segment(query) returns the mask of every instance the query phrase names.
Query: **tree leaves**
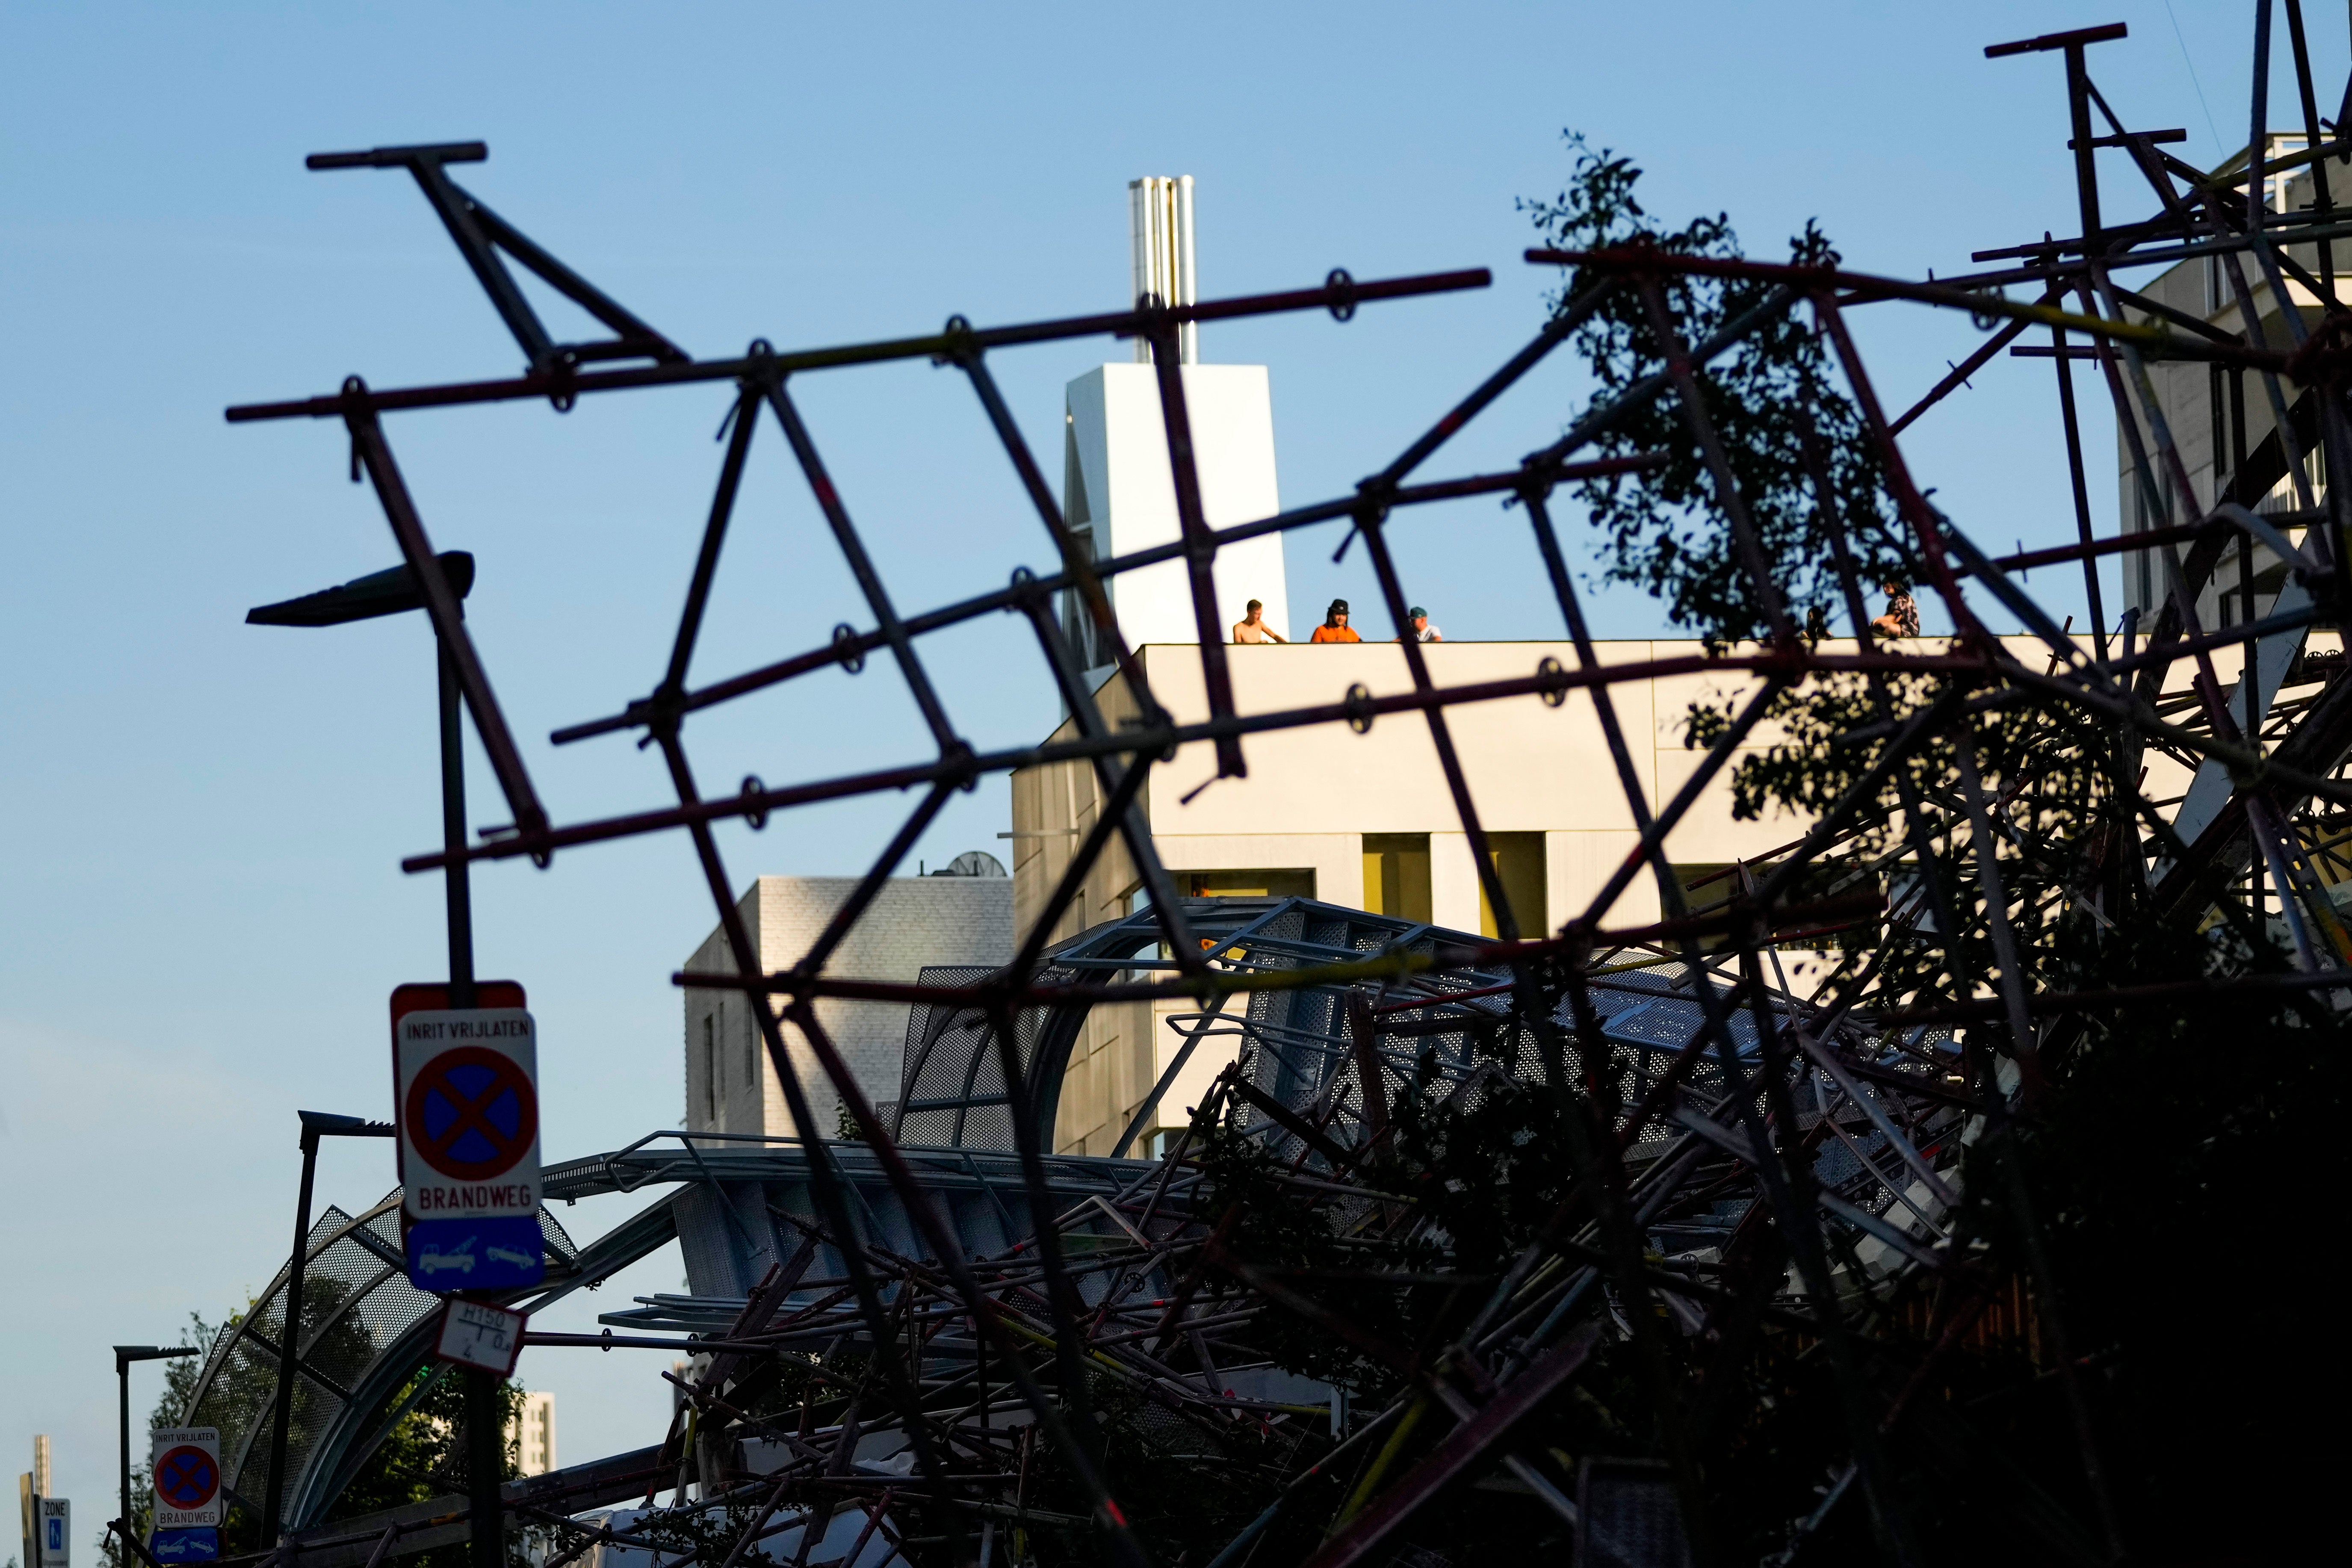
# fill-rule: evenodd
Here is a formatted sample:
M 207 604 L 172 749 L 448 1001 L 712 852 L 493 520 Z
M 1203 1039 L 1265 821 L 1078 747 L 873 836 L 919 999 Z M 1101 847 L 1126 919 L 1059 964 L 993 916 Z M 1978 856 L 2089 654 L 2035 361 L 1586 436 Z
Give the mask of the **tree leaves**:
M 1820 627 L 1839 604 L 1839 584 L 1821 528 L 1822 497 L 1813 468 L 1827 483 L 1831 508 L 1866 582 L 1913 581 L 1882 473 L 1859 411 L 1831 377 L 1821 342 L 1796 305 L 1775 307 L 1726 351 L 1696 369 L 1705 405 L 1780 595 L 1800 626 Z M 1662 600 L 1669 619 L 1717 647 L 1768 635 L 1771 623 L 1759 586 L 1744 564 L 1709 467 L 1672 391 L 1617 415 L 1594 440 L 1600 456 L 1666 455 L 1663 467 L 1585 482 L 1578 491 L 1602 539 L 1603 579 L 1634 585 Z M 1570 176 L 1558 197 L 1518 203 L 1553 247 L 1570 250 L 1650 249 L 1663 256 L 1738 258 L 1739 242 L 1725 216 L 1700 216 L 1672 231 L 1651 219 L 1636 193 L 1643 171 L 1609 149 L 1594 152 L 1572 131 Z M 1666 366 L 1666 356 L 1635 279 L 1621 269 L 1580 265 L 1550 301 L 1557 311 L 1597 284 L 1613 283 L 1605 303 L 1573 336 L 1595 387 L 1586 419 Z M 1685 348 L 1696 347 L 1773 300 L 1780 285 L 1748 279 L 1719 279 L 1660 270 L 1652 274 Z M 1811 224 L 1789 244 L 1791 262 L 1833 267 L 1839 253 Z

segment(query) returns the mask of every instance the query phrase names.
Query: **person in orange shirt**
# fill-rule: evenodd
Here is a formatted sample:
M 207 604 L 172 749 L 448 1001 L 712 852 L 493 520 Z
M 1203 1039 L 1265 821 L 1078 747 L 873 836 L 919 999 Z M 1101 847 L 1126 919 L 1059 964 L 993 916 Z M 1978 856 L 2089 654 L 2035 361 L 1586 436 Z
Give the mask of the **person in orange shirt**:
M 1314 630 L 1309 642 L 1318 644 L 1331 643 L 1358 643 L 1361 640 L 1358 633 L 1349 626 L 1349 609 L 1346 599 L 1334 599 L 1327 611 L 1327 620 Z

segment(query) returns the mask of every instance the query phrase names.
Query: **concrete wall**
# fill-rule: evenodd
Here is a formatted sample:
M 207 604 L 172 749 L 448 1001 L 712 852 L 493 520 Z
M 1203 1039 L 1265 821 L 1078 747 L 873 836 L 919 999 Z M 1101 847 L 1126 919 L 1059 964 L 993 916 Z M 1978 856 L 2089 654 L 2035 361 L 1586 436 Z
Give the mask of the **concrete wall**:
M 913 983 L 929 964 L 1003 965 L 1013 958 L 1013 882 L 1006 877 L 891 878 L 833 956 L 826 972 L 854 978 Z M 800 1136 L 745 998 L 740 994 L 691 989 L 684 992 L 687 1129 L 782 1136 Z M 761 877 L 738 902 L 766 973 L 790 970 L 805 955 L 859 880 L 849 877 Z M 908 1008 L 899 1005 L 826 999 L 817 1004 L 817 1018 L 871 1101 L 898 1099 Z M 835 1136 L 841 1100 L 806 1038 L 789 1024 L 783 1029 L 788 1050 L 812 1103 L 816 1136 Z M 727 973 L 734 971 L 723 932 L 714 930 L 684 966 L 693 973 Z
M 1215 771 L 1210 746 L 1190 745 L 1155 773 L 1142 802 L 1158 852 L 1171 872 L 1248 868 L 1311 870 L 1318 900 L 1365 908 L 1361 856 L 1365 834 L 1429 834 L 1433 921 L 1475 932 L 1481 910 L 1475 862 L 1423 718 L 1390 714 L 1359 736 L 1342 721 L 1246 739 L 1247 779 L 1219 781 L 1183 804 Z M 1447 718 L 1485 830 L 1543 834 L 1547 926 L 1582 914 L 1638 840 L 1591 697 L 1577 691 L 1557 709 L 1533 696 L 1457 707 Z M 1098 1010 L 1066 1079 L 1056 1136 L 1064 1150 L 1105 1153 L 1181 1041 L 1164 1017 L 1146 1019 L 1141 1007 Z M 1228 646 L 1238 710 L 1253 714 L 1338 702 L 1357 683 L 1377 695 L 1411 689 L 1401 647 L 1370 643 L 1335 646 Z M 1755 688 L 1744 671 L 1712 670 L 1620 684 L 1611 693 L 1643 795 L 1654 812 L 1691 777 L 1702 757 L 1682 743 L 1690 705 L 1738 702 Z M 1100 798 L 1090 767 L 1053 763 L 1015 773 L 1013 794 L 1016 929 L 1026 930 L 1062 874 Z M 1670 858 L 1685 864 L 1758 857 L 1800 837 L 1805 824 L 1785 816 L 1734 822 L 1727 767 L 1667 845 Z M 1433 678 L 1444 687 L 1528 676 L 1548 657 L 1574 667 L 1570 644 L 1526 642 L 1425 645 Z M 1122 848 L 1105 858 L 1055 931 L 1056 940 L 1129 911 L 1140 879 Z M 1208 717 L 1197 647 L 1163 644 L 1140 650 L 1155 696 L 1182 722 Z M 1637 927 L 1659 918 L 1659 895 L 1644 872 L 1601 914 L 1604 927 Z M 1704 651 L 1694 642 L 1603 643 L 1600 657 L 1614 665 L 1696 656 Z M 1099 698 L 1114 725 L 1137 712 L 1122 677 L 1112 677 Z M 1202 1047 L 1187 1074 L 1205 1082 L 1231 1050 Z M 1164 1101 L 1160 1121 L 1181 1125 L 1190 1100 L 1181 1084 Z M 1767 725 L 1751 743 L 1768 746 L 1780 737 Z
M 1142 801 L 1160 855 L 1172 871 L 1252 868 L 1312 869 L 1318 899 L 1362 908 L 1361 838 L 1367 834 L 1431 834 L 1433 920 L 1474 931 L 1479 922 L 1475 869 L 1423 719 L 1389 714 L 1360 737 L 1341 721 L 1247 739 L 1248 778 L 1216 782 L 1187 805 L 1181 799 L 1214 773 L 1213 748 L 1192 744 L 1156 772 Z M 1634 826 L 1590 697 L 1576 691 L 1558 709 L 1529 696 L 1454 708 L 1447 721 L 1486 831 L 1545 834 L 1549 925 L 1559 925 L 1585 905 L 1636 843 Z M 1411 689 L 1401 647 L 1388 642 L 1335 646 L 1228 647 L 1238 709 L 1248 714 L 1334 703 L 1357 683 L 1379 696 Z M 1691 777 L 1703 757 L 1682 742 L 1690 705 L 1739 702 L 1754 687 L 1743 671 L 1723 670 L 1622 683 L 1611 693 L 1641 789 L 1654 812 Z M 1016 924 L 1031 921 L 1091 818 L 1097 795 L 1090 767 L 1059 763 L 1017 772 L 1013 790 Z M 1734 823 L 1726 769 L 1668 845 L 1677 861 L 1717 861 L 1759 854 L 1799 836 L 1803 824 L 1790 818 Z M 1452 686 L 1530 675 L 1546 657 L 1573 664 L 1570 645 L 1531 642 L 1431 644 L 1424 648 L 1436 681 Z M 1197 651 L 1183 646 L 1150 646 L 1141 654 L 1157 698 L 1183 722 L 1208 716 Z M 1064 917 L 1057 938 L 1124 911 L 1139 879 L 1129 861 L 1115 856 L 1088 881 L 1083 910 Z M 1699 644 L 1659 641 L 1601 644 L 1604 663 L 1629 663 L 1697 656 Z M 1658 918 L 1654 889 L 1637 882 L 1608 911 L 1608 924 L 1637 925 Z M 1113 723 L 1135 711 L 1121 678 L 1111 679 L 1101 697 Z M 1751 742 L 1767 746 L 1779 737 L 1768 725 Z

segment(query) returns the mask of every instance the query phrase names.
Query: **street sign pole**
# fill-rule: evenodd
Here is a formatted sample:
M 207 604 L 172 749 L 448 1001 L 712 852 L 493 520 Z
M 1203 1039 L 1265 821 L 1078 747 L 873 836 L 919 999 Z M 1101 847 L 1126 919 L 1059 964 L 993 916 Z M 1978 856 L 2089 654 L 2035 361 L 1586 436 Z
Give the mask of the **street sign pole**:
M 467 864 L 460 854 L 467 845 L 460 690 L 456 664 L 436 627 L 436 647 L 438 669 L 439 719 L 445 848 L 452 851 L 445 872 L 449 963 L 448 1005 L 453 1009 L 471 1009 L 478 1005 L 474 967 Z M 499 1418 L 500 1376 L 477 1368 L 461 1369 L 465 1394 L 472 1568 L 503 1568 L 502 1468 L 503 1424 Z
M 449 1005 L 453 1009 L 477 1006 L 467 866 L 461 854 L 467 845 L 460 689 L 456 666 L 445 642 L 436 634 L 438 668 L 439 719 L 445 848 L 452 853 L 445 871 L 449 956 Z
M 478 1001 L 474 967 L 467 864 L 460 853 L 467 845 L 460 689 L 455 660 L 436 630 L 445 848 L 451 851 L 445 874 L 449 956 L 449 1005 L 453 1009 L 476 1007 Z M 470 1365 L 461 1370 L 465 1391 L 472 1568 L 503 1568 L 502 1469 L 503 1424 L 499 1417 L 501 1376 Z
M 472 1011 L 481 1005 L 474 967 L 467 867 L 460 688 L 455 660 L 436 620 L 444 845 L 450 853 L 445 874 L 450 973 L 443 1008 Z M 499 1377 L 470 1370 L 465 1371 L 473 1568 L 503 1568 L 501 1502 L 498 1487 L 504 1433 L 498 1416 Z M 402 566 L 300 598 L 254 609 L 247 618 L 252 624 L 310 626 L 331 626 L 425 607 L 424 588 L 412 569 Z M 275 1523 L 288 1419 L 293 1333 L 287 1333 L 289 1363 L 281 1373 L 269 1518 Z M 439 556 L 442 574 L 458 600 L 458 615 L 475 577 L 473 557 L 453 551 Z M 298 1230 L 290 1284 L 298 1284 L 308 1219 L 312 1142 L 306 1142 L 301 1228 Z M 536 1188 L 535 1135 L 530 1176 Z M 289 1299 L 299 1316 L 299 1295 Z
M 449 986 L 404 985 L 393 996 L 395 1101 L 399 1113 L 404 1255 L 413 1284 L 488 1314 L 501 1315 L 494 1292 L 533 1286 L 544 1277 L 544 1239 L 539 1218 L 541 1170 L 533 1026 L 520 985 L 497 980 L 475 984 L 475 1008 L 447 1006 Z M 469 1568 L 504 1568 L 502 1373 L 456 1356 L 464 1390 L 467 1483 L 472 1541 Z

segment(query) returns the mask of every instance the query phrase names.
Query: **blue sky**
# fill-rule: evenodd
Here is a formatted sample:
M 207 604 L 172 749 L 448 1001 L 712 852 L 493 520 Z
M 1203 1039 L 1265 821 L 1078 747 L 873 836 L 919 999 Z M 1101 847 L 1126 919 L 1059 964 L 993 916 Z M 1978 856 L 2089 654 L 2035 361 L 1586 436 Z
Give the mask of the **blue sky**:
M 480 137 L 493 157 L 458 175 L 477 195 L 699 356 L 924 331 L 956 311 L 984 324 L 1116 307 L 1126 288 L 1124 183 L 1143 173 L 1194 174 L 1206 294 L 1483 264 L 1497 279 L 1485 293 L 1203 329 L 1204 358 L 1271 365 L 1284 501 L 1343 493 L 1532 333 L 1549 278 L 1517 260 L 1530 233 L 1513 201 L 1559 188 L 1564 126 L 1638 157 L 1651 209 L 1669 220 L 1724 209 L 1759 256 L 1816 216 L 1858 268 L 1916 275 L 2074 223 L 2057 58 L 1985 61 L 1986 42 L 2125 18 L 2133 37 L 2094 51 L 2096 78 L 2136 126 L 2184 126 L 2195 163 L 2243 142 L 2249 6 L 2143 5 L 1229 5 L 1138 7 L 441 5 L 0 5 L 0 1249 L 16 1289 L 0 1370 L 0 1477 L 48 1431 L 86 1542 L 110 1505 L 113 1342 L 168 1339 L 191 1309 L 215 1319 L 268 1280 L 286 1245 L 299 1107 L 384 1114 L 388 989 L 440 974 L 438 886 L 396 868 L 436 839 L 430 637 L 413 617 L 322 633 L 245 628 L 243 609 L 391 564 L 394 547 L 331 425 L 226 426 L 224 405 L 330 391 L 352 373 L 382 385 L 510 374 L 519 356 L 404 174 L 303 172 L 306 152 Z M 399 417 L 391 434 L 436 544 L 478 554 L 472 626 L 547 801 L 561 820 L 660 802 L 658 764 L 618 738 L 555 751 L 549 730 L 612 710 L 657 677 L 717 465 L 720 387 Z M 549 1156 L 612 1148 L 679 1118 L 680 998 L 666 979 L 712 923 L 684 841 L 665 837 L 477 878 L 481 966 L 528 984 L 539 1020 Z M 795 388 L 901 606 L 960 597 L 1045 560 L 1037 527 L 953 374 L 915 364 L 809 377 Z M 1906 438 L 1916 472 L 1984 543 L 2054 542 L 2072 534 L 2047 362 L 2000 361 Z M 771 428 L 755 458 L 697 670 L 720 674 L 796 651 L 861 614 Z M 707 779 L 792 781 L 919 755 L 917 721 L 880 664 L 744 703 L 690 731 Z M 1410 590 L 1456 638 L 1556 636 L 1517 515 L 1484 503 L 1419 515 L 1394 531 Z M 934 662 L 950 705 L 982 745 L 1038 738 L 1055 716 L 1034 654 L 1005 624 L 942 637 Z M 556 1391 L 566 1459 L 647 1440 L 668 1406 L 653 1364 L 537 1352 L 523 1377 Z M 889 830 L 896 799 L 832 807 L 724 839 L 733 877 L 858 869 Z M 1967 322 L 1881 305 L 1861 325 L 1886 402 L 1905 406 L 1973 342 Z M 1575 402 L 1565 369 L 1537 376 L 1430 472 L 1510 461 L 1556 433 Z M 1003 356 L 996 371 L 1051 471 L 1062 384 L 1124 347 L 1073 342 Z M 1321 531 L 1291 541 L 1294 612 L 1371 587 L 1363 557 Z M 917 855 L 993 847 L 1007 809 L 1001 782 L 956 801 Z M 320 1197 L 356 1208 L 391 1184 L 386 1147 L 331 1148 Z M 566 1328 L 677 1276 L 661 1258 L 557 1316 Z M 1649 601 L 1615 593 L 1595 606 L 1604 636 L 1664 633 Z M 2314 11 L 2320 80 L 2343 82 L 2342 24 Z M 616 1199 L 565 1215 L 583 1237 L 624 1217 Z M 2050 574 L 2035 587 L 2079 616 L 2079 589 Z M 2113 435 L 2094 411 L 2085 437 L 2100 471 Z M 504 818 L 478 766 L 476 821 Z

